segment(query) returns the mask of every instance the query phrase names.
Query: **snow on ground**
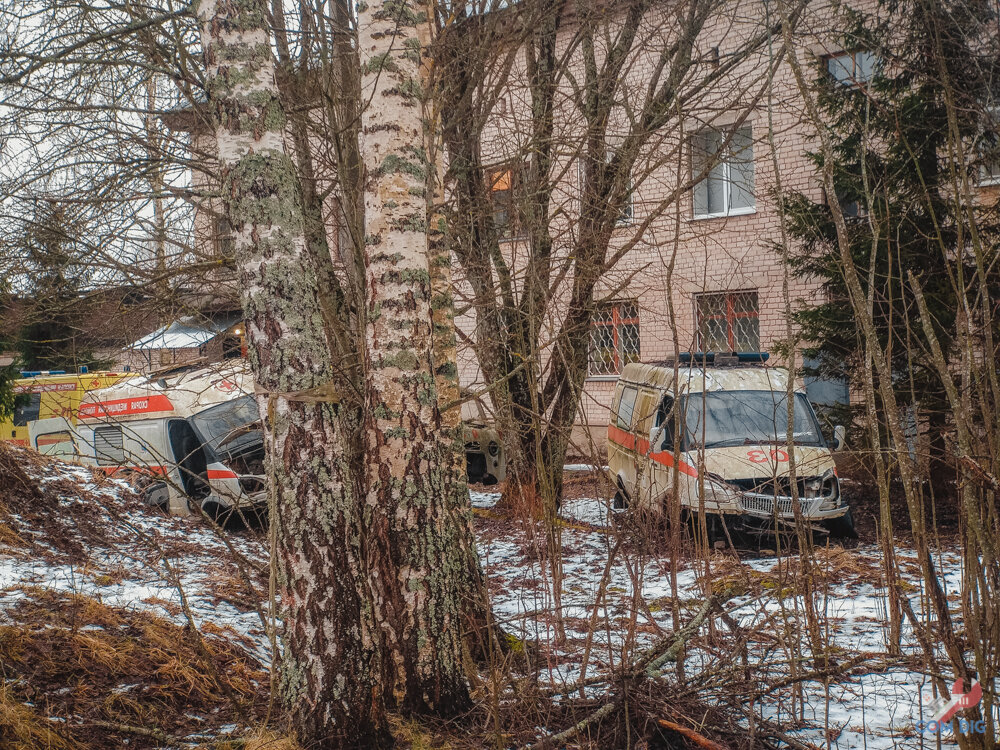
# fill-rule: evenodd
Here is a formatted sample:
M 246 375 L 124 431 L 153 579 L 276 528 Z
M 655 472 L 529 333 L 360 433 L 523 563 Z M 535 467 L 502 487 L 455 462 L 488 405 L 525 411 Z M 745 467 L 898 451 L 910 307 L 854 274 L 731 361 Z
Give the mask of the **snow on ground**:
M 544 642 L 544 675 L 555 688 L 568 692 L 584 677 L 589 678 L 650 646 L 658 638 L 672 632 L 670 555 L 619 549 L 610 568 L 604 573 L 617 536 L 612 531 L 616 515 L 606 499 L 580 499 L 563 502 L 561 611 L 566 640 L 556 647 L 558 621 L 552 589 L 552 567 L 525 533 L 512 530 L 479 529 L 480 548 L 498 620 L 524 638 Z M 805 743 L 832 748 L 917 748 L 936 741 L 936 735 L 921 736 L 913 727 L 929 715 L 921 713 L 921 696 L 931 693 L 930 679 L 913 669 L 919 667 L 918 646 L 909 625 L 903 624 L 903 659 L 888 658 L 884 592 L 877 584 L 881 554 L 876 547 L 868 545 L 847 551 L 835 547 L 817 554 L 822 592 L 818 598 L 824 639 L 841 663 L 857 658 L 858 664 L 827 687 L 819 680 L 803 684 L 804 701 L 793 700 L 791 686 L 759 697 L 757 709 L 763 717 L 789 727 L 788 734 Z M 683 624 L 719 580 L 749 578 L 760 583 L 751 593 L 732 599 L 725 607 L 749 636 L 748 655 L 753 681 L 762 685 L 786 679 L 790 659 L 803 656 L 795 648 L 806 649 L 804 602 L 789 571 L 798 558 L 757 557 L 740 561 L 718 554 L 711 559 L 712 571 L 706 575 L 703 562 L 679 560 L 676 585 Z M 737 655 L 704 641 L 691 643 L 687 666 L 709 673 L 731 667 Z M 956 593 L 961 579 L 961 557 L 946 551 L 937 558 L 946 595 Z M 915 557 L 911 550 L 899 551 L 914 610 L 920 613 L 920 579 Z M 594 608 L 606 574 L 603 606 Z M 482 509 L 488 502 L 482 495 L 473 502 Z M 954 744 L 950 733 L 942 735 L 943 745 Z M 590 652 L 585 676 L 581 670 L 586 652 Z M 797 631 L 803 645 L 792 647 Z
M 674 581 L 666 543 L 637 544 L 616 530 L 626 527 L 607 499 L 584 498 L 564 501 L 561 511 L 562 586 L 558 604 L 552 592 L 553 569 L 544 534 L 525 522 L 501 518 L 488 510 L 499 500 L 499 492 L 470 492 L 477 515 L 477 539 L 496 617 L 511 634 L 538 642 L 543 679 L 556 691 L 575 692 L 578 681 L 606 673 L 673 631 L 674 590 L 681 623 L 688 621 L 709 591 L 718 591 L 728 582 L 742 587 L 742 594 L 726 603 L 735 635 L 720 623 L 715 626 L 726 639 L 703 632 L 689 644 L 686 672 L 703 672 L 710 692 L 713 674 L 746 681 L 747 691 L 788 677 L 790 661 L 808 655 L 803 635 L 804 605 L 793 574 L 798 558 L 713 556 L 709 562 L 679 559 Z M 52 463 L 43 482 L 58 488 L 60 479 L 74 482 L 101 507 L 102 522 L 111 530 L 106 540 L 88 544 L 88 560 L 74 560 L 39 538 L 33 553 L 0 540 L 0 622 L 29 586 L 81 593 L 113 606 L 145 608 L 180 624 L 212 625 L 227 631 L 264 665 L 270 662 L 270 644 L 261 612 L 266 612 L 266 541 L 259 532 L 243 531 L 222 536 L 197 518 L 168 518 L 134 508 L 116 511 L 127 491 L 125 483 L 101 478 L 84 469 Z M 765 718 L 782 724 L 798 741 L 829 748 L 915 748 L 933 740 L 914 731 L 930 681 L 915 670 L 921 668 L 912 631 L 904 625 L 903 658 L 887 659 L 883 592 L 878 588 L 880 551 L 871 545 L 848 551 L 833 549 L 818 553 L 823 642 L 833 647 L 840 664 L 858 657 L 858 664 L 827 687 L 815 680 L 803 684 L 804 700 L 794 701 L 791 685 L 764 693 L 755 700 L 754 709 Z M 957 592 L 961 577 L 961 558 L 947 551 L 938 557 L 946 594 Z M 914 608 L 920 612 L 919 573 L 912 551 L 899 551 Z M 732 650 L 737 634 L 746 640 L 746 651 Z M 68 495 L 59 502 L 67 508 L 77 501 Z M 254 585 L 247 587 L 240 565 Z M 560 625 L 566 638 L 559 644 Z

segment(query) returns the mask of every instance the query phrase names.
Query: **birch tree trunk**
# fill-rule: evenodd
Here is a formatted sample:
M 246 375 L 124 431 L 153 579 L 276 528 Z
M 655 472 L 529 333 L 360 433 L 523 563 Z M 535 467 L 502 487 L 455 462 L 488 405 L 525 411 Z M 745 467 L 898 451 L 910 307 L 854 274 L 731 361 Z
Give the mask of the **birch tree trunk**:
M 430 24 L 424 9 L 408 0 L 389 0 L 374 6 L 359 3 L 359 45 L 362 74 L 362 154 L 365 171 L 365 248 L 367 405 L 365 438 L 368 450 L 366 514 L 374 611 L 382 647 L 386 701 L 405 711 L 450 714 L 468 707 L 470 699 L 462 661 L 462 598 L 475 562 L 469 514 L 456 507 L 452 474 L 455 444 L 443 428 L 435 378 L 428 230 L 428 177 L 433 165 L 429 163 L 422 103 L 428 71 L 422 55 L 430 40 Z
M 379 663 L 361 557 L 359 500 L 349 462 L 339 448 L 352 437 L 361 411 L 336 402 L 333 392 L 334 366 L 324 330 L 315 265 L 309 262 L 297 175 L 283 145 L 284 116 L 275 83 L 266 12 L 262 0 L 195 0 L 205 53 L 210 104 L 214 113 L 223 198 L 234 233 L 250 359 L 259 389 L 272 487 L 272 554 L 283 623 L 279 690 L 301 744 L 311 748 L 378 747 L 390 742 L 376 695 Z

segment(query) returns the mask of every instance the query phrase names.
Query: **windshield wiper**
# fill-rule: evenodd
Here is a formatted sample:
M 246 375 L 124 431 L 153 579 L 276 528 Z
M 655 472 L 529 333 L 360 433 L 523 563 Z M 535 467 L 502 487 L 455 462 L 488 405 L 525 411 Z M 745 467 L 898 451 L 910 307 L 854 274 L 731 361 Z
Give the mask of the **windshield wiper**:
M 749 438 L 732 438 L 724 440 L 714 441 L 707 443 L 703 446 L 704 448 L 731 447 L 737 446 L 757 444 L 758 441 L 755 441 Z

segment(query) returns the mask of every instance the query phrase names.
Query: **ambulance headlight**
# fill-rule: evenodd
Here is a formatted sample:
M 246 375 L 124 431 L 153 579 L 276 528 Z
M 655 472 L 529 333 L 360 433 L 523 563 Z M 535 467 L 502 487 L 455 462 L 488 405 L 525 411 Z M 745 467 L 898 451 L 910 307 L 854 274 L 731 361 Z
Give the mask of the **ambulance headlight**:
M 821 485 L 819 495 L 824 498 L 820 506 L 820 510 L 830 510 L 839 506 L 840 502 L 840 495 L 839 480 L 833 469 L 829 469 L 821 478 Z
M 721 476 L 713 473 L 705 473 L 705 499 L 717 502 L 727 502 L 731 501 L 739 494 L 739 490 L 726 482 Z

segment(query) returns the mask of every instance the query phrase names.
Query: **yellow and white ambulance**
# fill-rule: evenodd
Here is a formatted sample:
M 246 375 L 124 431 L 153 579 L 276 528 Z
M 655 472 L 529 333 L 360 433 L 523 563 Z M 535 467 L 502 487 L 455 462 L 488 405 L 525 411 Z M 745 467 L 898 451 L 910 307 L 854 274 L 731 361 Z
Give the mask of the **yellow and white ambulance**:
M 199 508 L 216 519 L 236 509 L 249 512 L 261 509 L 266 503 L 264 472 L 264 447 L 260 419 L 255 399 L 252 375 L 244 362 L 226 362 L 173 372 L 131 377 L 103 389 L 88 392 L 80 403 L 75 427 L 58 418 L 32 422 L 30 433 L 32 444 L 41 445 L 54 434 L 71 433 L 74 444 L 73 454 L 64 456 L 83 464 L 96 466 L 112 474 L 124 471 L 141 473 L 153 478 L 146 491 L 149 502 L 167 506 L 172 513 L 183 514 Z
M 22 372 L 22 377 L 14 382 L 13 389 L 16 398 L 14 414 L 9 418 L 0 422 L 0 439 L 22 446 L 29 446 L 29 423 L 39 419 L 62 418 L 75 425 L 77 408 L 86 391 L 107 387 L 130 375 L 129 374 L 103 371 L 72 373 L 57 371 Z M 72 451 L 72 443 L 65 443 L 71 437 L 67 434 L 50 436 L 39 446 L 31 444 L 42 452 L 57 454 L 65 450 Z
M 726 528 L 779 529 L 795 525 L 797 501 L 799 518 L 809 525 L 820 523 L 833 534 L 854 536 L 849 507 L 841 491 L 834 459 L 801 383 L 792 384 L 793 447 L 788 448 L 788 370 L 766 365 L 766 353 L 683 355 L 680 360 L 653 364 L 631 363 L 625 367 L 614 394 L 608 428 L 609 473 L 617 489 L 616 506 L 632 505 L 660 513 L 674 497 L 688 513 L 705 512 L 710 531 L 725 522 Z M 793 496 L 790 469 L 794 458 L 797 496 Z M 843 440 L 843 428 L 835 428 L 835 443 Z

